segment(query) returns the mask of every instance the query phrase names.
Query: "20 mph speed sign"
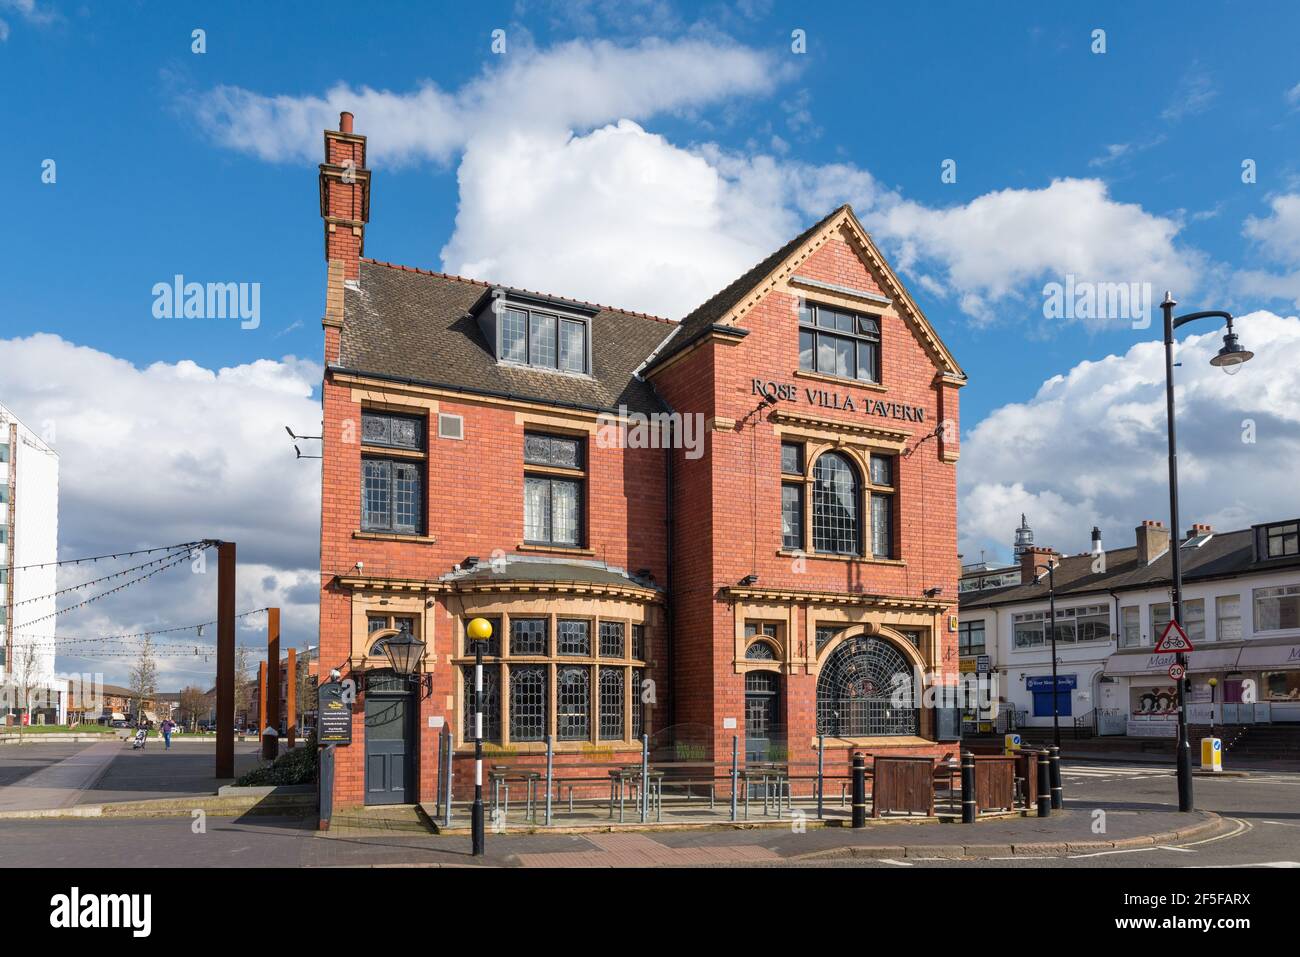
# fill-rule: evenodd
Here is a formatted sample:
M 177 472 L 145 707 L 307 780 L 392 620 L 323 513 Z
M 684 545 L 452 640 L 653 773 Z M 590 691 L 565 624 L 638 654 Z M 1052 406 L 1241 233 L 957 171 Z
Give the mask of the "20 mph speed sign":
M 1169 677 L 1173 680 L 1177 681 L 1183 678 L 1185 674 L 1185 669 L 1183 665 L 1175 663 L 1170 666 L 1168 670 Z

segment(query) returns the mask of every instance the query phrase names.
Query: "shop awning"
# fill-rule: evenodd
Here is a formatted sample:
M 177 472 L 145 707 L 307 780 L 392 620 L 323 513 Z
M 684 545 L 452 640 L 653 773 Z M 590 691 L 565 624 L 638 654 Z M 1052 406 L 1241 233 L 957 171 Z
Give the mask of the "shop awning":
M 122 713 L 116 711 L 111 713 L 111 720 L 116 720 L 121 721 L 126 719 L 125 715 Z
M 1155 653 L 1147 651 L 1142 653 L 1114 653 L 1107 658 L 1104 667 L 1104 674 L 1112 676 L 1155 674 L 1167 673 L 1169 666 L 1176 662 L 1176 655 L 1172 653 Z
M 1193 672 L 1220 671 L 1232 670 L 1238 667 L 1238 659 L 1243 650 L 1239 647 L 1224 648 L 1208 647 L 1195 650 L 1188 656 L 1188 671 Z
M 1291 644 L 1249 645 L 1242 649 L 1238 665 L 1239 669 L 1267 668 L 1300 669 L 1300 642 Z
M 157 718 L 154 712 L 148 711 L 144 711 L 143 714 L 146 719 L 150 722 L 156 722 Z

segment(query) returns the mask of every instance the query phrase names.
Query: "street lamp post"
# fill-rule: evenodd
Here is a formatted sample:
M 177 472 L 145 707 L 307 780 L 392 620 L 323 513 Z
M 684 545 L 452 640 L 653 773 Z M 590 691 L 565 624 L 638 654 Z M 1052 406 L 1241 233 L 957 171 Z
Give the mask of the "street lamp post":
M 1177 303 L 1167 291 L 1163 303 L 1167 415 L 1169 490 L 1171 519 L 1171 619 L 1182 629 L 1182 576 L 1179 533 L 1177 462 L 1173 372 L 1174 331 L 1187 323 L 1204 318 L 1218 318 L 1226 320 L 1227 327 L 1223 346 L 1211 361 L 1212 365 L 1222 368 L 1229 374 L 1235 374 L 1239 365 L 1252 358 L 1253 353 L 1240 347 L 1237 336 L 1233 331 L 1233 316 L 1225 311 L 1200 311 L 1175 318 L 1172 312 Z M 1186 675 L 1186 660 L 1184 652 L 1177 652 L 1176 659 L 1184 674 L 1176 681 L 1178 726 L 1177 763 L 1178 796 L 1180 813 L 1193 810 L 1192 770 L 1186 711 L 1186 691 L 1189 681 Z

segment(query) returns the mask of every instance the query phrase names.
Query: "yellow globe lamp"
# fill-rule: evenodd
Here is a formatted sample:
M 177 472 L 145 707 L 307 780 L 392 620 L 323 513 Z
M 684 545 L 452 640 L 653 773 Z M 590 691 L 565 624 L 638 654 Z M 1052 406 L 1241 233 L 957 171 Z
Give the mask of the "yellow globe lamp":
M 469 622 L 467 626 L 467 633 L 470 639 L 474 641 L 488 641 L 492 636 L 493 631 L 491 623 L 487 619 L 480 617 L 476 617 Z

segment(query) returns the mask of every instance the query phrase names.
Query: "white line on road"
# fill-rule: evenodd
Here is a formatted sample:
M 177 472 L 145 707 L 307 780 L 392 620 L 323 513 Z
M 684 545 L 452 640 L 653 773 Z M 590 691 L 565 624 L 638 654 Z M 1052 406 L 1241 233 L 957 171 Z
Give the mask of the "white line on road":
M 888 858 L 877 859 L 882 863 L 888 864 L 896 866 L 906 867 L 915 866 L 912 863 Z

